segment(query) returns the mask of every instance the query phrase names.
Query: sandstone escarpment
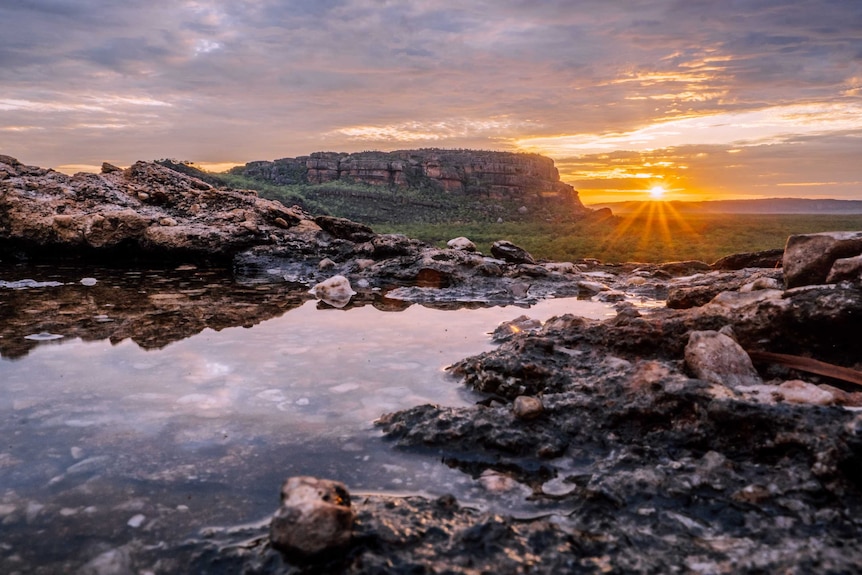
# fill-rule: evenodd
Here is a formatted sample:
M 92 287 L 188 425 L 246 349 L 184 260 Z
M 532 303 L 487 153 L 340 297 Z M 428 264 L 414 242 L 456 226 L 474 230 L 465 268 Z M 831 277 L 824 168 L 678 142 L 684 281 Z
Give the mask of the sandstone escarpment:
M 319 152 L 306 156 L 269 161 L 256 161 L 234 169 L 232 173 L 279 185 L 292 184 L 323 184 L 335 182 L 358 183 L 397 189 L 432 189 L 444 194 L 464 195 L 494 201 L 510 201 L 526 207 L 550 204 L 569 212 L 583 213 L 587 212 L 573 187 L 560 181 L 559 173 L 552 159 L 536 154 L 462 150 L 421 149 L 390 152 L 364 152 L 351 154 L 330 152 Z

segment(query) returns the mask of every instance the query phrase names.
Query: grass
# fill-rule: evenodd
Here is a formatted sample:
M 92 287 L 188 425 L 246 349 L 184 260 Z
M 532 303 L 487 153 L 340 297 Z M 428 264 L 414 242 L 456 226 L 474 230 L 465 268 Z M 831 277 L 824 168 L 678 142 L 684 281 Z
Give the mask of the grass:
M 862 230 L 862 215 L 728 215 L 712 214 L 679 216 L 657 204 L 651 213 L 610 218 L 602 221 L 586 221 L 564 224 L 521 223 L 421 224 L 388 224 L 374 226 L 375 231 L 382 233 L 401 233 L 440 246 L 453 237 L 465 236 L 471 239 L 483 253 L 490 253 L 490 244 L 497 240 L 506 239 L 526 249 L 536 258 L 560 261 L 568 261 L 583 258 L 596 258 L 605 262 L 659 262 L 694 259 L 710 263 L 722 257 L 736 253 L 758 251 L 784 247 L 787 237 L 794 234 L 828 231 Z

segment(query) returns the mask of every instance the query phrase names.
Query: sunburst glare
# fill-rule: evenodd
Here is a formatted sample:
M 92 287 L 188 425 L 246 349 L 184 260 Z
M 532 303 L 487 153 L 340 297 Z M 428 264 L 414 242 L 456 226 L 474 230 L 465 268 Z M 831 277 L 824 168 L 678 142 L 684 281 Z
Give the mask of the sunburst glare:
M 660 185 L 656 185 L 649 189 L 648 192 L 652 200 L 658 200 L 662 199 L 667 192 L 666 188 Z
M 701 244 L 702 240 L 700 233 L 691 226 L 669 201 L 648 201 L 640 203 L 635 211 L 625 216 L 602 246 L 601 254 L 610 253 L 621 244 L 636 244 L 634 255 L 642 261 L 654 260 L 659 261 L 667 261 L 679 258 L 693 247 Z M 648 190 L 652 197 L 654 190 Z M 667 192 L 661 188 L 663 194 Z

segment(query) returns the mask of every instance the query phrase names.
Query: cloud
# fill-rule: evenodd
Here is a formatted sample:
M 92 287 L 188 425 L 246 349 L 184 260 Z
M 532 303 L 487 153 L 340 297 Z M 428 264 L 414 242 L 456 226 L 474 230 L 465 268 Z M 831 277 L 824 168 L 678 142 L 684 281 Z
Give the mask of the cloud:
M 118 163 L 124 165 L 139 159 L 173 157 L 204 162 L 230 162 L 298 155 L 317 150 L 395 149 L 406 145 L 538 150 L 556 157 L 597 157 L 626 150 L 648 155 L 648 150 L 744 147 L 746 159 L 757 150 L 759 165 L 780 171 L 781 157 L 765 162 L 768 155 L 789 149 L 825 154 L 830 136 L 859 128 L 862 87 L 862 3 L 843 0 L 751 0 L 730 5 L 710 0 L 629 0 L 625 5 L 599 0 L 530 2 L 526 0 L 389 2 L 381 0 L 154 0 L 144 3 L 103 0 L 33 0 L 0 4 L 0 22 L 15 22 L 0 37 L 0 150 L 41 165 Z M 851 181 L 855 178 L 831 178 L 810 161 L 805 182 Z M 630 185 L 634 178 L 612 174 L 614 166 L 606 166 L 616 186 Z M 831 157 L 819 164 L 851 173 L 859 168 L 837 166 Z M 860 140 L 834 136 L 858 153 Z M 689 173 L 710 168 L 706 163 L 691 163 Z

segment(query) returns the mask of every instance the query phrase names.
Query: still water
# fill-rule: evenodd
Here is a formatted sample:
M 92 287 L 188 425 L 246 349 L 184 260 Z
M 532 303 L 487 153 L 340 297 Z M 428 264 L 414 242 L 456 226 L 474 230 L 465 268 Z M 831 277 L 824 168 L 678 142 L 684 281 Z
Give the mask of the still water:
M 178 271 L 151 270 L 143 272 L 26 270 L 39 278 L 24 284 L 21 269 L 0 278 L 0 351 L 0 487 L 0 572 L 27 571 L 38 565 L 76 564 L 135 538 L 151 544 L 191 536 L 205 526 L 238 524 L 263 518 L 276 508 L 280 483 L 290 475 L 313 475 L 342 480 L 355 492 L 454 494 L 460 499 L 507 507 L 513 502 L 484 490 L 481 483 L 429 456 L 392 449 L 372 424 L 381 414 L 422 404 L 467 405 L 476 400 L 444 368 L 457 360 L 493 348 L 489 333 L 500 323 L 524 314 L 541 320 L 567 312 L 599 319 L 614 314 L 609 305 L 573 299 L 545 300 L 528 309 L 512 306 L 439 310 L 417 305 L 363 305 L 334 310 L 287 286 L 241 286 L 224 274 L 191 269 Z

